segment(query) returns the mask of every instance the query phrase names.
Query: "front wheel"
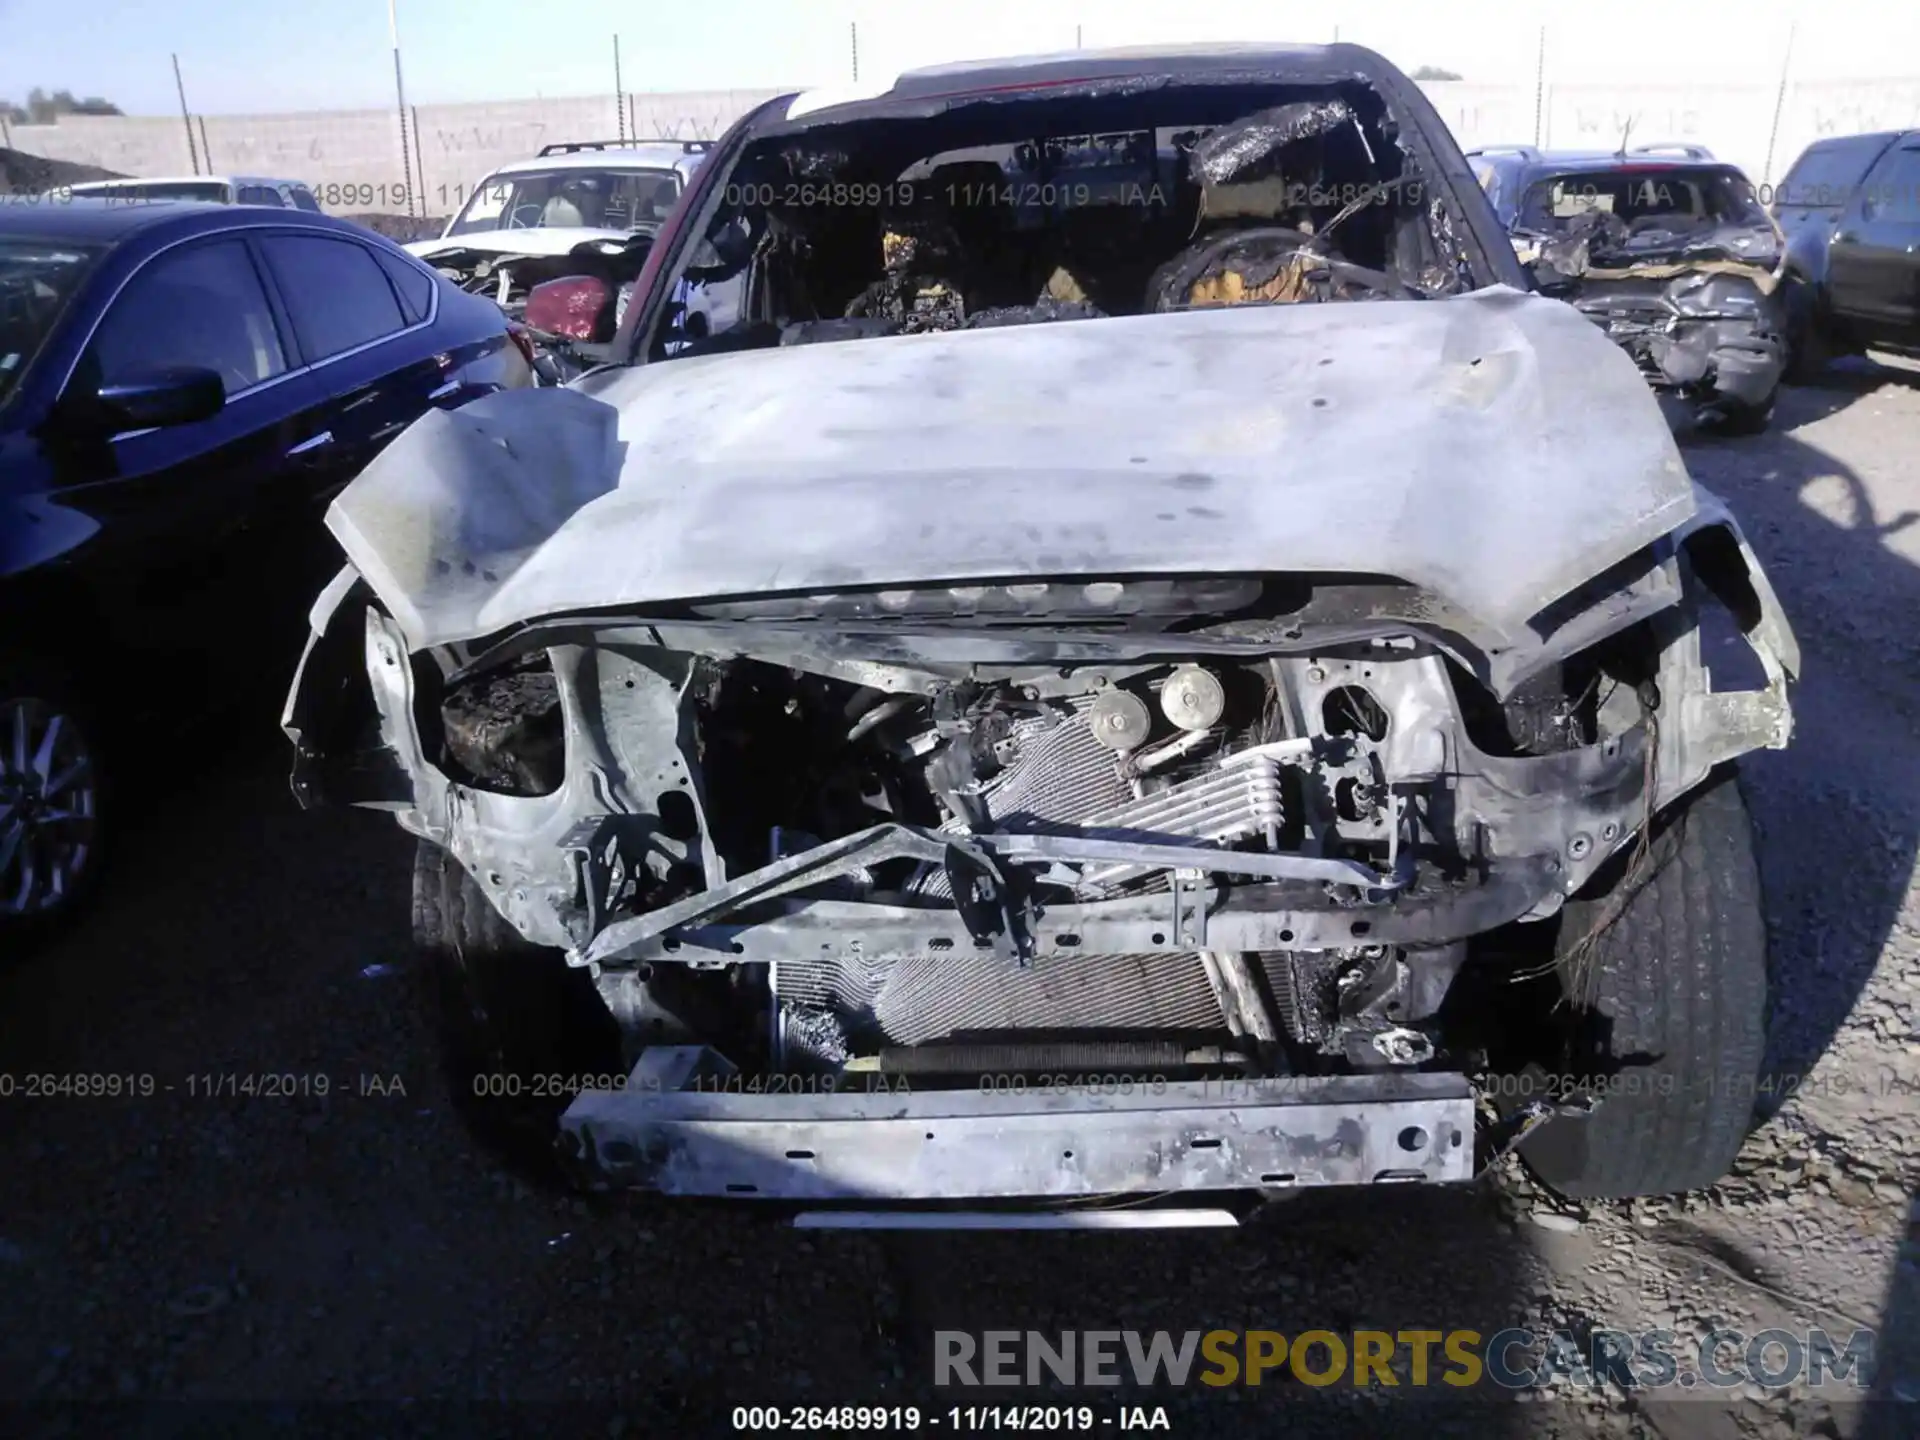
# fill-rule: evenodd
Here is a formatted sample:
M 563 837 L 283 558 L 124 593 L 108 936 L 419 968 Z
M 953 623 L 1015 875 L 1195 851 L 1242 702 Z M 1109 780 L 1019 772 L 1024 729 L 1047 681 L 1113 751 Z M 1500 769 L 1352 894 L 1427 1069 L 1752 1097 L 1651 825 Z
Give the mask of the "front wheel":
M 98 881 L 102 859 L 103 776 L 91 721 L 64 685 L 22 662 L 0 659 L 0 957 L 21 956 L 78 917 Z
M 1786 380 L 1794 384 L 1809 384 L 1817 380 L 1835 354 L 1835 349 L 1819 315 L 1815 297 L 1810 287 L 1802 284 L 1793 286 L 1788 295 L 1788 350 L 1785 371 Z
M 1723 434 L 1741 436 L 1757 435 L 1767 431 L 1772 421 L 1776 406 L 1777 394 L 1770 394 L 1758 405 L 1727 401 L 1717 412 L 1717 427 Z
M 568 967 L 560 952 L 529 944 L 495 909 L 480 886 L 446 849 L 422 840 L 417 848 L 413 889 L 414 938 L 424 964 L 435 1005 L 442 1064 L 454 1106 L 475 1138 L 516 1167 L 546 1181 L 560 1179 L 554 1147 L 559 1117 L 577 1090 L 579 1077 L 606 1073 L 619 1067 L 618 1032 L 585 971 Z
M 1611 863 L 1599 884 L 1565 907 L 1556 954 L 1564 1048 L 1552 1068 L 1587 1081 L 1598 1104 L 1588 1115 L 1552 1118 L 1521 1147 L 1521 1155 L 1540 1180 L 1567 1197 L 1612 1198 L 1673 1193 L 1709 1187 L 1727 1172 L 1749 1129 L 1762 1068 L 1768 1001 L 1767 941 L 1750 818 L 1737 778 L 1729 766 L 1679 802 L 1660 821 L 1638 865 L 1631 846 Z

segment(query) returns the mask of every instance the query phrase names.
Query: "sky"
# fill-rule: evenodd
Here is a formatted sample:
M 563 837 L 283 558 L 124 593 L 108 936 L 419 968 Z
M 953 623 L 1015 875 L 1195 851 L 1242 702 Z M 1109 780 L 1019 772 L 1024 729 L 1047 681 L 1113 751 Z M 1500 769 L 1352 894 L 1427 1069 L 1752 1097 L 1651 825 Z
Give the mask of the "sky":
M 1337 38 L 1372 46 L 1404 68 L 1435 64 L 1480 82 L 1531 83 L 1543 26 L 1548 81 L 1777 83 L 1793 28 L 1792 74 L 1804 80 L 1920 77 L 1920 6 L 1884 0 L 1744 0 L 1736 7 L 1678 0 L 1539 0 L 1527 7 L 1476 0 L 1329 0 L 1313 6 L 1231 0 L 1213 5 L 1144 0 L 704 0 L 690 5 L 623 0 L 394 0 L 409 102 L 423 104 L 612 92 L 614 35 L 620 34 L 623 88 L 654 91 L 805 86 L 848 81 L 855 24 L 863 79 L 922 64 L 1073 48 L 1111 45 L 1230 40 L 1328 41 Z M 0 96 L 20 102 L 32 86 L 103 96 L 133 115 L 178 113 L 170 56 L 177 52 L 191 109 L 209 115 L 387 106 L 394 99 L 388 0 L 313 0 L 283 7 L 223 0 L 0 0 Z

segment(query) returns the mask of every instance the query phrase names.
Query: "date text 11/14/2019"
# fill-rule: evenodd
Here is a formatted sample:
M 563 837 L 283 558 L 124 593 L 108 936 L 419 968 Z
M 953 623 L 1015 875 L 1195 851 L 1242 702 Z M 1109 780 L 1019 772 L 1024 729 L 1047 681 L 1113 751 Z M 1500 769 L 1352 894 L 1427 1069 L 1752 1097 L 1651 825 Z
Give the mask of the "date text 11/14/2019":
M 338 1097 L 406 1098 L 406 1080 L 397 1072 L 359 1072 L 343 1077 L 324 1072 L 203 1072 L 167 1080 L 148 1072 L 0 1072 L 0 1102 L 23 1101 L 145 1099 L 171 1095 L 189 1099 L 290 1099 Z
M 1164 1407 L 1139 1405 L 1104 1407 L 1083 1405 L 1004 1404 L 953 1406 L 945 1410 L 922 1410 L 919 1406 L 849 1405 L 735 1406 L 730 1415 L 734 1432 L 787 1434 L 826 1433 L 906 1434 L 925 1431 L 961 1433 L 1002 1432 L 1049 1434 L 1084 1432 L 1170 1432 L 1172 1427 Z

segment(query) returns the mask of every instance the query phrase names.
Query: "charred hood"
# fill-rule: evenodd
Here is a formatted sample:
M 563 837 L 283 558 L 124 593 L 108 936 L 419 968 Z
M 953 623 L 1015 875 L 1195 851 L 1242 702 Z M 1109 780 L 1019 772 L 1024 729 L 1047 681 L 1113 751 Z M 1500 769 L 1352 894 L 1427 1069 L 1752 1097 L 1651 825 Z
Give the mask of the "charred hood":
M 1678 452 L 1634 365 L 1577 311 L 1558 303 L 1499 287 L 1451 299 L 1350 305 L 1261 306 L 855 341 L 696 358 L 603 372 L 578 389 L 509 391 L 418 421 L 335 500 L 327 523 L 414 649 L 481 638 L 570 612 L 627 612 L 698 598 L 1030 577 L 1311 572 L 1391 576 L 1433 594 L 1516 646 L 1530 641 L 1529 618 L 1689 519 L 1696 499 Z

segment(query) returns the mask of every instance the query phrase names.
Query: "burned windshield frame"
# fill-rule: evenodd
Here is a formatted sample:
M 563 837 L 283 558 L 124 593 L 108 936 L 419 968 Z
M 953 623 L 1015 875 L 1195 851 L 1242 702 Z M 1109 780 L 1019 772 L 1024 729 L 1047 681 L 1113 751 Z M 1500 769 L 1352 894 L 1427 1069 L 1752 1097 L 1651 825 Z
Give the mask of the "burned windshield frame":
M 747 136 L 692 221 L 697 230 L 662 283 L 665 309 L 634 340 L 635 360 L 939 329 L 1185 309 L 1152 282 L 1196 243 L 1186 220 L 1200 198 L 1204 217 L 1266 216 L 1273 243 L 1318 253 L 1275 303 L 1381 296 L 1417 298 L 1477 288 L 1478 270 L 1459 245 L 1452 176 L 1396 110 L 1390 95 L 1364 76 L 1346 74 L 1298 80 L 1175 83 L 1152 94 L 1031 95 L 962 101 L 931 113 L 873 114 Z M 1096 214 L 1137 190 L 1165 233 L 1142 234 L 1137 254 L 1113 256 L 1117 241 L 1090 235 Z M 949 290 L 892 324 L 866 291 L 957 265 Z M 744 284 L 737 306 L 702 306 L 701 286 Z M 1268 209 L 1214 213 L 1221 200 L 1252 205 L 1251 189 L 1280 189 Z M 696 335 L 676 318 L 712 308 L 713 332 Z

